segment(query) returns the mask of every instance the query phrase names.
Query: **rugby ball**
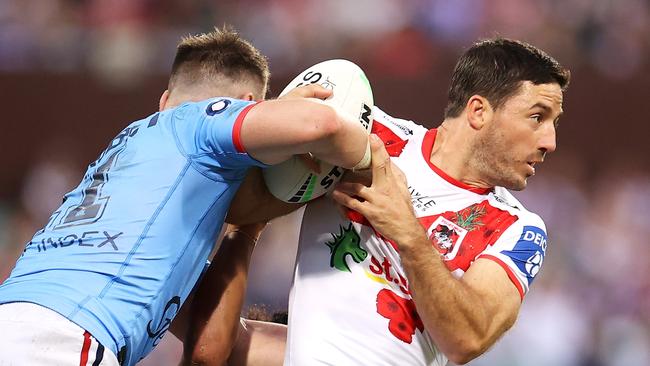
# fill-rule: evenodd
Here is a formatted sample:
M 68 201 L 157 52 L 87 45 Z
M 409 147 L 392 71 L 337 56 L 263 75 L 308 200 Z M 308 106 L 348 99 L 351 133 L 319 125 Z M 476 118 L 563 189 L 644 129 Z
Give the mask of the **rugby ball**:
M 326 99 L 325 103 L 337 108 L 338 112 L 348 114 L 352 119 L 356 120 L 370 133 L 372 126 L 372 118 L 373 96 L 369 82 L 362 69 L 351 61 L 340 59 L 335 59 L 319 63 L 308 68 L 293 79 L 280 94 L 280 97 L 293 89 L 300 86 L 314 83 L 333 90 L 333 95 Z M 263 170 L 264 179 L 269 190 L 275 197 L 285 202 L 296 203 L 306 202 L 321 196 L 332 190 L 341 178 L 345 169 L 320 161 L 320 173 L 315 173 L 304 164 L 299 157 L 295 156 L 286 161 Z

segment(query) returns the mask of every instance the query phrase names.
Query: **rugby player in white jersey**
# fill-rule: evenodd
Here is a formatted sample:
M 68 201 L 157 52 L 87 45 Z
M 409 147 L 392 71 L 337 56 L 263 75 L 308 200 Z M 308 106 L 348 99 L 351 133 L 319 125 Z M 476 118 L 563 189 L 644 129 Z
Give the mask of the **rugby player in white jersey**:
M 506 189 L 523 190 L 536 167 L 556 146 L 556 130 L 570 73 L 553 59 L 533 46 L 512 40 L 495 39 L 478 42 L 461 56 L 453 73 L 444 122 L 431 131 L 408 121 L 393 119 L 376 108 L 372 142 L 372 184 L 344 182 L 331 194 L 334 201 L 348 210 L 344 218 L 338 214 L 335 203 L 325 198 L 311 203 L 305 210 L 290 301 L 286 354 L 282 357 L 283 328 L 256 323 L 241 332 L 241 338 L 231 355 L 230 364 L 296 365 L 446 365 L 447 359 L 463 365 L 483 353 L 515 323 L 523 298 L 541 268 L 546 250 L 546 230 L 542 219 L 528 211 Z M 210 321 L 192 325 L 204 335 L 187 344 L 193 361 L 199 364 L 219 364 L 224 361 L 213 355 L 225 351 L 207 335 L 218 333 L 219 323 Z M 239 283 L 244 283 L 248 257 L 240 256 Z M 237 242 L 252 248 L 254 237 Z

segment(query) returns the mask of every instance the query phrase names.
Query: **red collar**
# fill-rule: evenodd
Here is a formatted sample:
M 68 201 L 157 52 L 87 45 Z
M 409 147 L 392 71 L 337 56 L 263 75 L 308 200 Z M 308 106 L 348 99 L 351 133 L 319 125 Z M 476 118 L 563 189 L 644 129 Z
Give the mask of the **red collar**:
M 422 146 L 422 151 L 423 157 L 429 166 L 435 173 L 448 182 L 458 187 L 469 191 L 475 193 L 483 195 L 490 193 L 493 190 L 490 188 L 485 188 L 473 187 L 466 184 L 450 176 L 443 171 L 431 162 L 431 154 L 435 141 L 437 133 L 437 129 L 429 129 L 426 133 L 423 139 Z

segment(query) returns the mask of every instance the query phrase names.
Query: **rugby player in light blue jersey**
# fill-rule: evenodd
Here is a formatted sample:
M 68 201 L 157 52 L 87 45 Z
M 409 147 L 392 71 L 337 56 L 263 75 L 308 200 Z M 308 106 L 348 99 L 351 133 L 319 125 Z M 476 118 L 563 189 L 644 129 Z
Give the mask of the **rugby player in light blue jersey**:
M 26 246 L 11 275 L 0 287 L 0 364 L 31 365 L 133 365 L 148 354 L 161 339 L 198 279 L 223 223 L 230 203 L 249 167 L 278 163 L 295 154 L 311 153 L 321 159 L 343 167 L 352 167 L 362 160 L 367 147 L 367 135 L 359 124 L 339 114 L 335 109 L 305 97 L 326 98 L 332 93 L 317 86 L 301 87 L 280 100 L 255 103 L 265 95 L 269 72 L 266 60 L 255 48 L 232 31 L 226 29 L 184 39 L 179 45 L 173 66 L 168 89 L 161 97 L 159 112 L 130 124 L 119 133 L 88 169 L 79 186 L 65 195 L 62 205 L 53 212 L 49 221 Z

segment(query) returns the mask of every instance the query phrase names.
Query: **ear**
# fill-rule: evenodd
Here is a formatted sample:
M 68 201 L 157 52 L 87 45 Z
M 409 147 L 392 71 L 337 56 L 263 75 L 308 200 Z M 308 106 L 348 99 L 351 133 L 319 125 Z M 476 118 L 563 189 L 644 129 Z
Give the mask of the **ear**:
M 252 101 L 256 100 L 255 97 L 255 95 L 251 92 L 247 92 L 243 94 L 237 97 L 239 98 L 236 99 L 239 99 L 248 101 Z
M 165 108 L 169 99 L 169 97 L 170 93 L 168 89 L 166 89 L 161 96 L 159 102 L 159 111 L 163 111 Z
M 474 95 L 469 98 L 466 108 L 467 115 L 467 119 L 470 125 L 474 129 L 479 130 L 487 123 L 492 119 L 493 115 L 493 110 L 488 100 L 480 95 Z

